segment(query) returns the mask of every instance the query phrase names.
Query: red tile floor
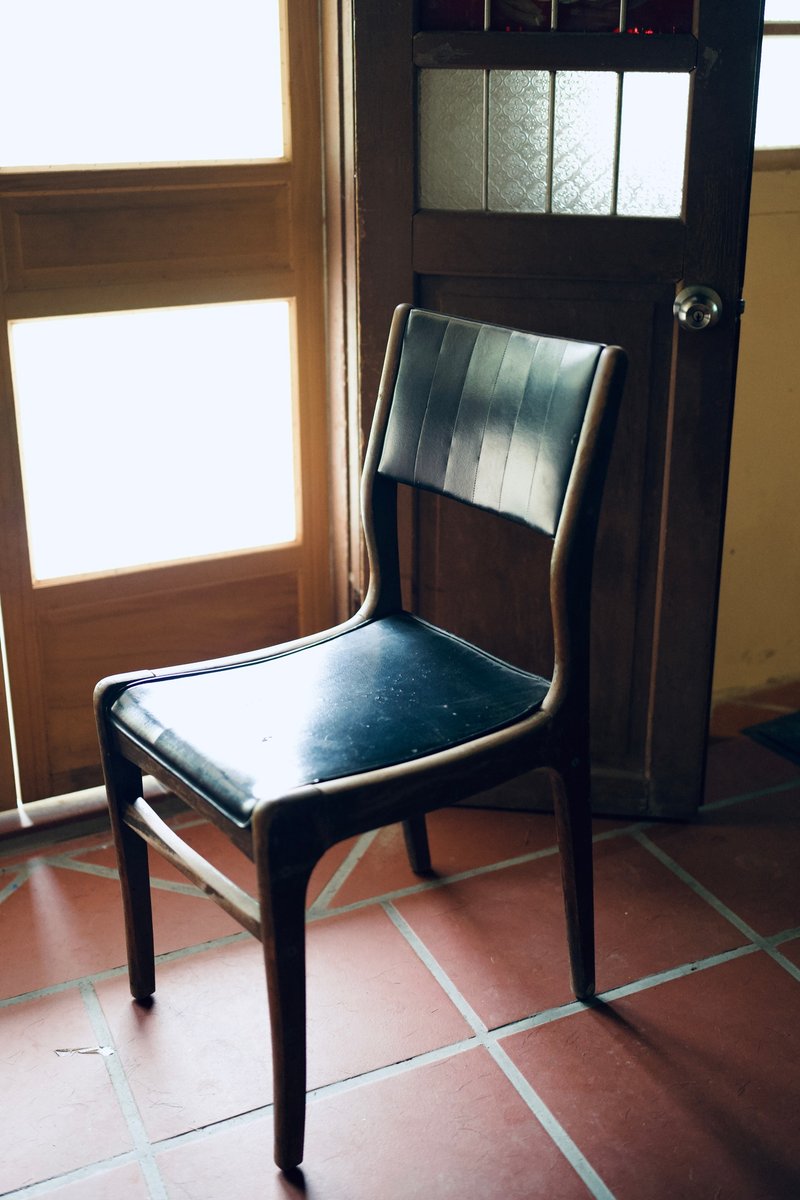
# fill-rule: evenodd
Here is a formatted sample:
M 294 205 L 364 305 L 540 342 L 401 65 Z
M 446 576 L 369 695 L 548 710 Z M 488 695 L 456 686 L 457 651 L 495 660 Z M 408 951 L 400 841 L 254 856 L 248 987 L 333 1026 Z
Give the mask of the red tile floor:
M 797 1200 L 800 1187 L 800 768 L 739 736 L 710 746 L 707 802 L 694 825 L 596 821 L 598 1004 L 585 1007 L 570 996 L 551 816 L 452 809 L 431 816 L 431 844 L 439 877 L 422 882 L 409 872 L 397 828 L 346 843 L 322 862 L 312 883 L 309 919 L 310 1095 L 306 1161 L 298 1177 L 287 1180 L 272 1165 L 265 993 L 259 946 L 161 861 L 155 868 L 159 992 L 150 1010 L 133 1005 L 128 995 L 113 854 L 106 834 L 15 851 L 0 861 L 0 1074 L 3 1102 L 0 1195 L 65 1200 L 292 1200 L 563 1200 L 585 1197 L 625 1200 Z M 246 884 L 249 867 L 207 826 L 183 816 L 184 835 Z

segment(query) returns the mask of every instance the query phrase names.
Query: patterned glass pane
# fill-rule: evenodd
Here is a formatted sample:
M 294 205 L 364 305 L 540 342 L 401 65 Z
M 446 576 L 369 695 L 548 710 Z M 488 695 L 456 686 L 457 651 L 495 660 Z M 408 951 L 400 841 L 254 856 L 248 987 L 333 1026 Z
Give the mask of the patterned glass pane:
M 620 147 L 620 157 L 617 211 L 621 215 L 672 217 L 680 215 L 682 203 L 689 93 L 689 76 L 680 74 L 626 73 L 624 77 Z
M 552 212 L 579 215 L 610 214 L 612 205 L 616 141 L 616 127 L 618 75 L 608 72 L 565 72 L 556 73 L 552 199 Z
M 419 77 L 418 195 L 420 208 L 473 210 L 483 208 L 484 128 L 484 72 L 479 70 L 443 70 L 421 70 Z
M 545 31 L 551 29 L 551 0 L 492 0 L 491 11 L 491 29 L 499 31 L 518 32 Z
M 542 212 L 546 210 L 549 115 L 550 99 L 550 74 L 545 71 L 494 71 L 489 76 L 489 147 L 488 208 L 497 211 Z

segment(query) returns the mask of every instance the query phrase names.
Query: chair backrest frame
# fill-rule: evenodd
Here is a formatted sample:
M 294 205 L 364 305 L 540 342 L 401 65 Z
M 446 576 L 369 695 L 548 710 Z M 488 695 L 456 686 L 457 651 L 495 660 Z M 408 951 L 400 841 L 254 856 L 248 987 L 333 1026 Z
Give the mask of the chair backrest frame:
M 461 326 L 535 339 L 540 344 L 566 347 L 569 361 L 571 347 L 594 352 L 594 356 L 583 354 L 582 386 L 588 381 L 588 397 L 574 427 L 576 435 L 570 442 L 571 461 L 563 485 L 563 500 L 556 504 L 551 526 L 544 528 L 514 512 L 503 511 L 500 506 L 472 500 L 439 483 L 446 475 L 442 466 L 434 485 L 428 476 L 415 480 L 408 464 L 416 453 L 389 456 L 388 470 L 384 454 L 403 352 L 412 317 L 418 314 L 444 320 L 438 315 L 401 304 L 394 313 L 362 477 L 362 517 L 370 568 L 369 589 L 359 616 L 379 616 L 402 609 L 397 532 L 397 490 L 399 482 L 454 497 L 457 501 L 493 511 L 504 517 L 527 525 L 552 541 L 550 573 L 550 602 L 554 647 L 553 679 L 547 705 L 555 708 L 569 691 L 579 709 L 588 699 L 589 609 L 593 552 L 602 497 L 626 367 L 627 358 L 621 347 L 542 337 L 479 322 L 456 322 Z

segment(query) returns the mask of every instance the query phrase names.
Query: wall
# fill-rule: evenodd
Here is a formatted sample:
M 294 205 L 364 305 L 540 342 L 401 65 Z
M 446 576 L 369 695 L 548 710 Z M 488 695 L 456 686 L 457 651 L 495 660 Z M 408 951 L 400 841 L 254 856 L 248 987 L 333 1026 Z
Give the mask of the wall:
M 800 675 L 800 386 L 800 170 L 757 170 L 754 174 L 745 286 L 746 311 L 743 319 L 724 548 L 714 682 L 715 697 L 755 689 Z

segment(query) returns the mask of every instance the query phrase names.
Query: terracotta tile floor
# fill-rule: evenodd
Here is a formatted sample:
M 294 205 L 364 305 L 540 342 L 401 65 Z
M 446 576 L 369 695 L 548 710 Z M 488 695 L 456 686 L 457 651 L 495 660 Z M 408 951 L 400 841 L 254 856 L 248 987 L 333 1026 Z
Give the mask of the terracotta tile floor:
M 271 1162 L 270 1068 L 260 947 L 161 862 L 155 867 L 159 990 L 150 1010 L 129 999 L 113 856 L 105 834 L 0 858 L 0 1076 L 4 1106 L 0 1155 L 0 1196 L 70 1200 L 525 1200 L 593 1197 L 631 1200 L 797 1200 L 800 1184 L 800 768 L 741 736 L 710 746 L 707 803 L 694 825 L 596 821 L 598 1004 L 586 1007 L 570 998 L 552 817 L 453 809 L 430 818 L 432 852 L 441 876 L 422 882 L 408 870 L 397 828 L 347 843 L 321 863 L 310 889 L 309 976 L 310 1099 L 306 1161 L 296 1178 L 281 1177 Z M 183 816 L 184 835 L 247 886 L 252 874 L 214 830 Z

